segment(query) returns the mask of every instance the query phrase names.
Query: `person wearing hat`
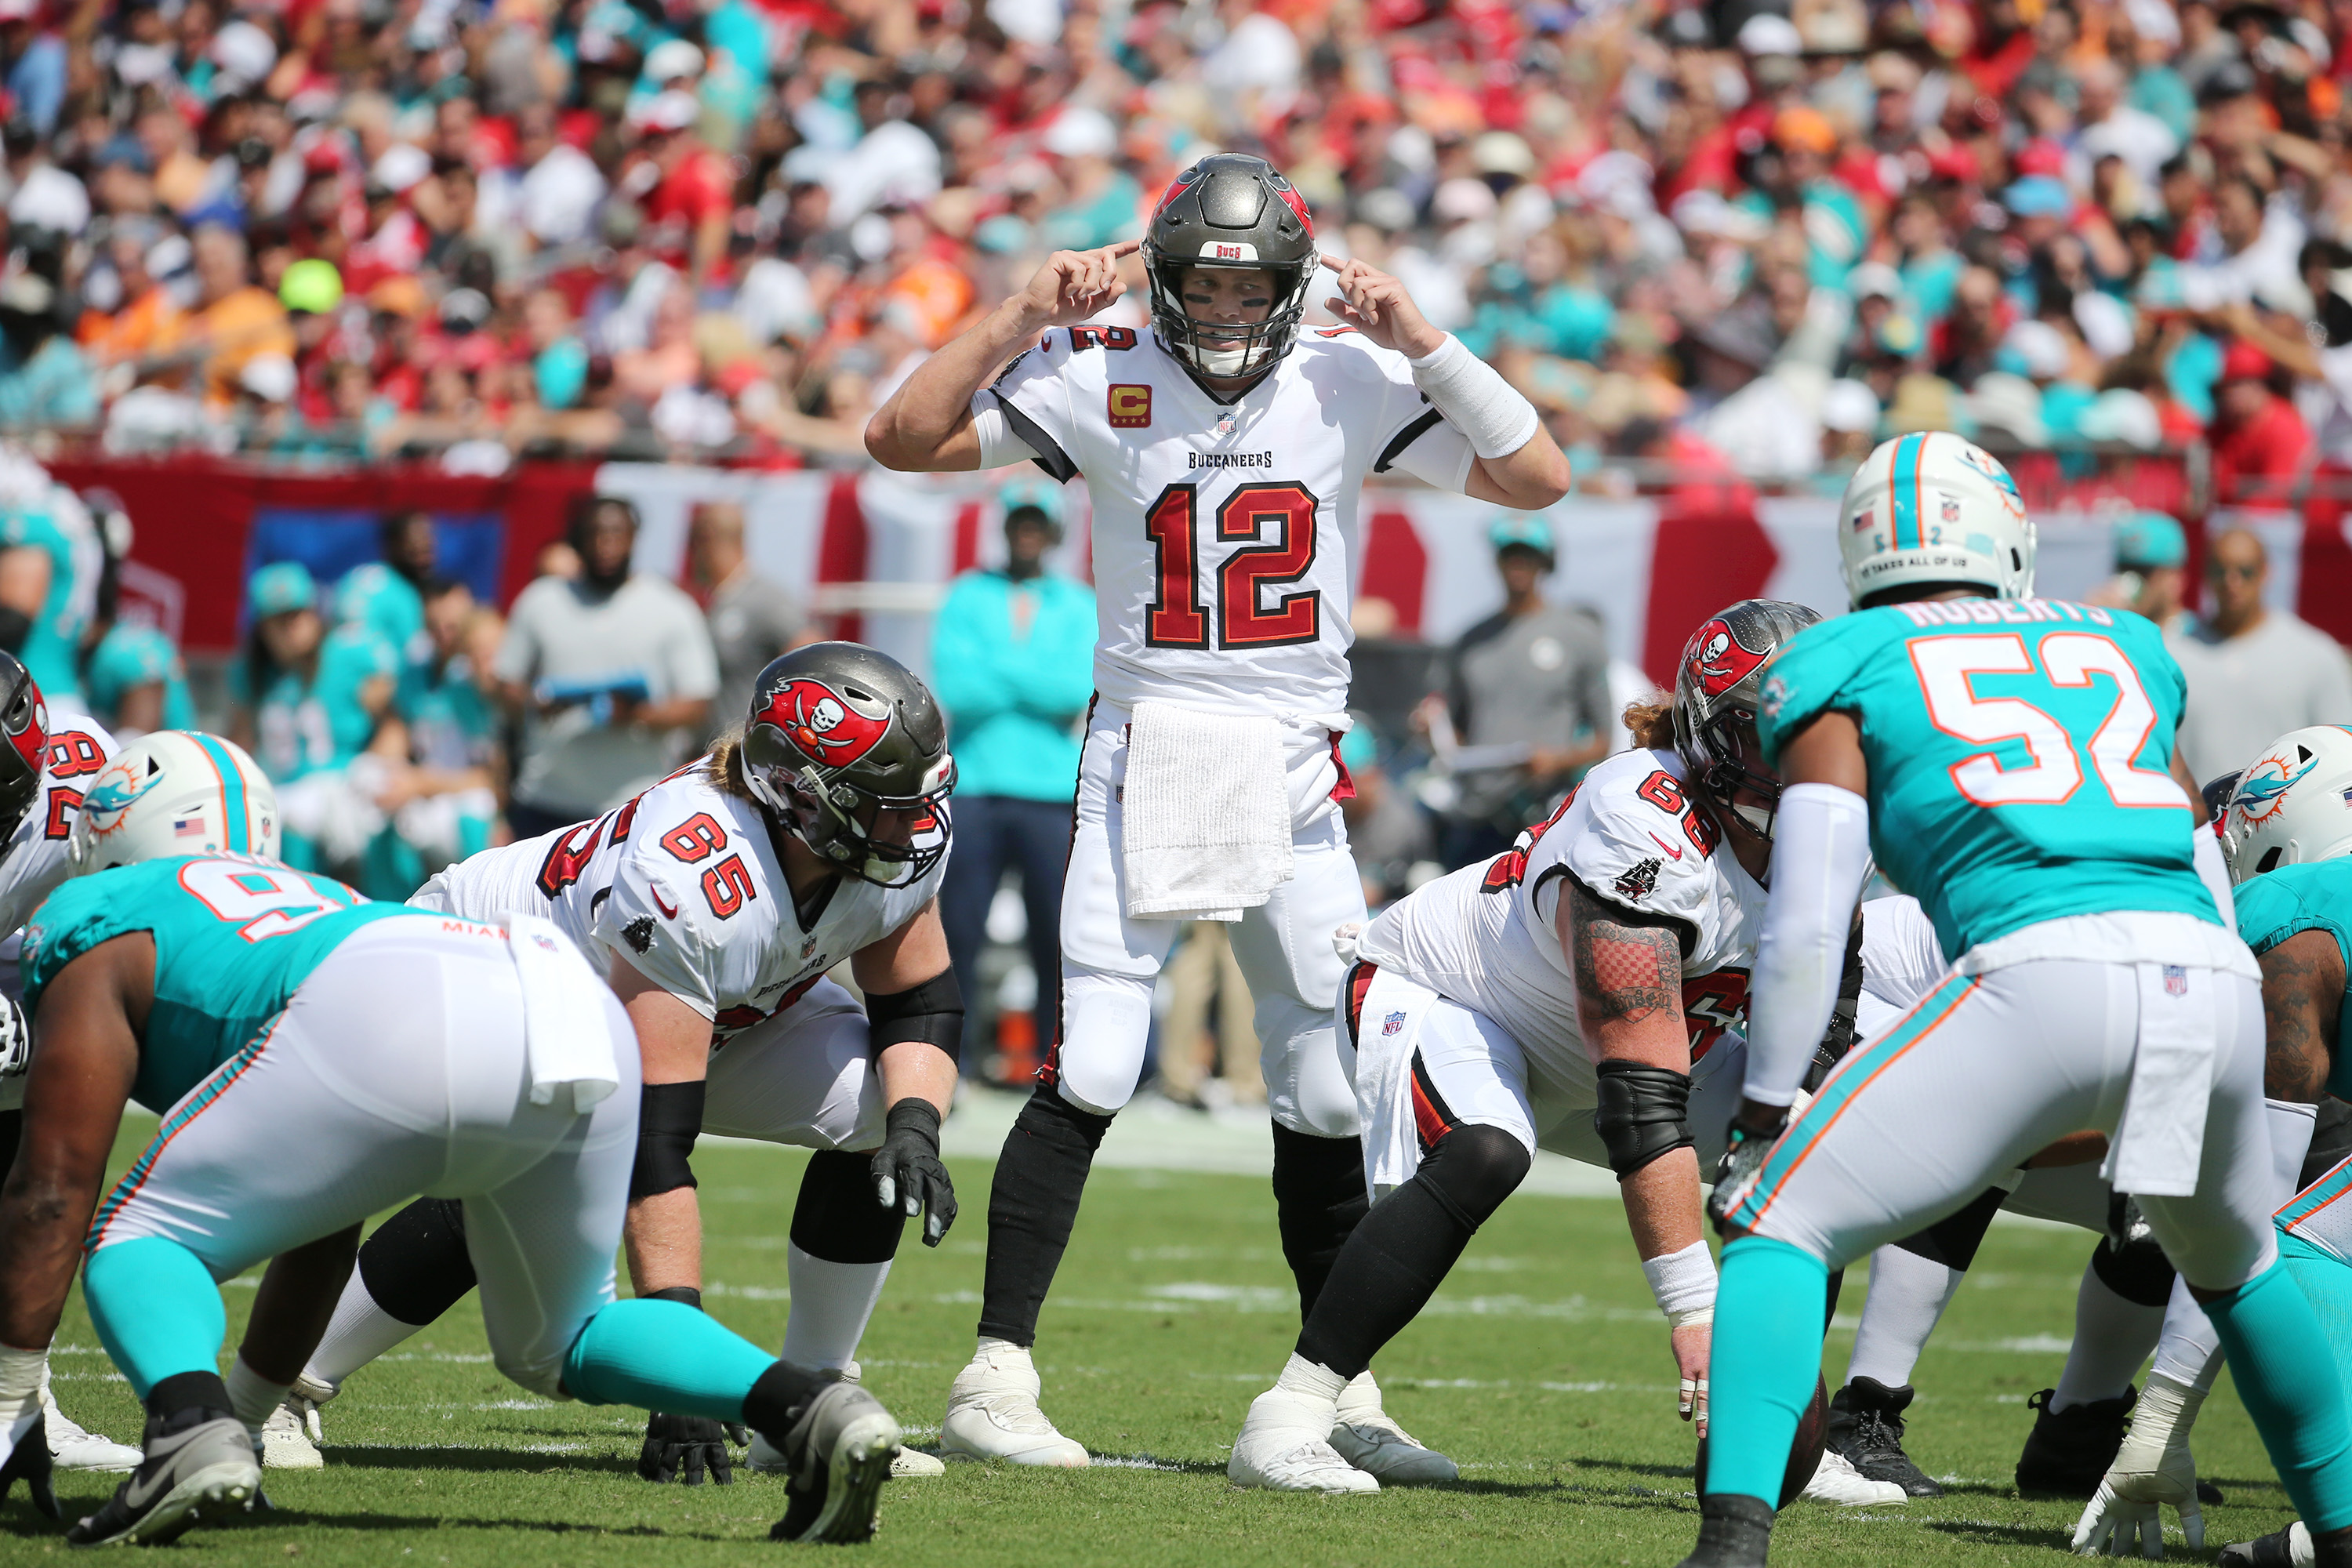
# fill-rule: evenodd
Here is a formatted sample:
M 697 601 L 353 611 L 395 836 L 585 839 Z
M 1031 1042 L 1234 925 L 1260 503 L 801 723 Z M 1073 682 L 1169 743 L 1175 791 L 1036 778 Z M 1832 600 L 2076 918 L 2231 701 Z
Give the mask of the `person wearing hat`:
M 2185 608 L 2187 548 L 2185 532 L 2178 520 L 2161 511 L 2145 510 L 2126 515 L 2116 523 L 2114 533 L 2115 574 L 2084 595 L 2084 603 L 2136 611 L 2167 632 L 2185 631 L 2191 619 Z
M 2226 349 L 2215 394 L 2216 413 L 2211 436 L 2211 470 L 2214 503 L 2221 505 L 2287 506 L 2297 483 L 2306 475 L 2313 457 L 2311 434 L 2292 401 L 2278 395 L 2273 384 L 2280 370 L 2272 358 L 2252 342 L 2240 337 Z
M 1607 753 L 1613 731 L 1605 634 L 1598 616 L 1582 606 L 1549 604 L 1540 588 L 1558 563 L 1553 527 L 1541 514 L 1506 512 L 1496 516 L 1487 533 L 1506 597 L 1501 609 L 1466 630 L 1444 658 L 1441 701 L 1462 746 L 1523 749 L 1525 761 L 1466 770 L 1456 775 L 1457 797 L 1442 822 L 1441 860 L 1457 868 L 1508 849 L 1521 828 L 1542 818 L 1574 773 Z
M 747 552 L 744 508 L 736 500 L 717 500 L 696 503 L 689 514 L 686 550 L 688 582 L 701 599 L 719 666 L 719 689 L 709 706 L 713 726 L 723 730 L 750 710 L 752 689 L 761 671 L 777 657 L 813 639 L 800 605 L 786 588 L 757 571 Z
M 352 797 L 342 773 L 367 746 L 393 698 L 401 663 L 395 649 L 364 626 L 326 626 L 315 578 L 299 562 L 281 561 L 261 566 L 247 581 L 246 611 L 250 624 L 242 654 L 229 665 L 230 738 L 253 754 L 279 793 L 282 859 L 298 869 L 352 872 L 369 838 L 383 826 L 379 813 Z
M 985 1066 L 991 1048 L 981 1032 L 996 1015 L 979 969 L 991 905 L 1008 868 L 1019 878 L 1026 919 L 1028 959 L 1041 995 L 1050 995 L 1060 975 L 1060 907 L 1080 752 L 1079 726 L 1093 690 L 1093 653 L 1097 632 L 1095 597 L 1088 586 L 1048 568 L 1045 557 L 1064 536 L 1065 494 L 1060 485 L 1024 477 L 999 491 L 1005 546 L 1003 563 L 968 571 L 955 579 L 934 621 L 931 667 L 933 689 L 947 716 L 959 776 L 954 809 L 957 842 L 940 893 L 941 919 L 955 972 L 968 1003 L 964 1061 L 968 1068 Z

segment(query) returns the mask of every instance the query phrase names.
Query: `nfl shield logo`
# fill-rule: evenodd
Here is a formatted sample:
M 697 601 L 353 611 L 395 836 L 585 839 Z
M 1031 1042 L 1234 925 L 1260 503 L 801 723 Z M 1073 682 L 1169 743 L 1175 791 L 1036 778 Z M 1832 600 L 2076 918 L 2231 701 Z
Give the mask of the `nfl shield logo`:
M 1406 1020 L 1407 1015 L 1404 1011 L 1396 1011 L 1388 1014 L 1383 1023 L 1381 1032 L 1384 1037 L 1392 1037 L 1400 1033 Z
M 2165 965 L 2163 970 L 2165 988 L 2168 994 L 2178 996 L 2184 996 L 2188 990 L 2185 967 L 2179 965 Z
M 1960 504 L 1958 499 L 1949 495 L 1946 495 L 1941 498 L 1941 520 L 1946 522 L 1958 522 L 1960 514 Z

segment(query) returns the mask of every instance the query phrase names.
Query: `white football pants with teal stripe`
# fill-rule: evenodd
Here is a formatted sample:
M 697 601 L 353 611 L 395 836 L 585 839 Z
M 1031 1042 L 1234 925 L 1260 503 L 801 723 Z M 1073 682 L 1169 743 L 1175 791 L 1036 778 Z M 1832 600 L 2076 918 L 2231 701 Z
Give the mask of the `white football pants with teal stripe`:
M 1948 1215 L 2063 1136 L 2089 1128 L 2113 1132 L 2122 1117 L 2138 1044 L 2145 966 L 2110 962 L 2041 960 L 1947 979 L 1880 1037 L 1857 1047 L 1782 1136 L 1733 1221 L 1757 1235 L 1787 1242 L 1836 1268 Z M 2175 1266 L 2196 1287 L 2231 1289 L 2267 1268 L 2276 1252 L 2267 1219 L 2273 1179 L 2263 1099 L 2263 1026 L 2258 982 L 2221 969 L 2188 968 L 2181 984 L 2219 989 L 2212 1009 L 2217 1038 L 2197 1194 L 2189 1197 L 2142 1197 L 2142 1208 Z
M 108 1250 L 150 1237 L 184 1247 L 219 1282 L 289 1248 L 334 1233 L 420 1194 L 462 1198 L 488 1341 L 499 1370 L 527 1389 L 557 1396 L 567 1353 L 591 1318 L 615 1297 L 615 1261 L 634 1159 L 640 1090 L 635 1036 L 616 999 L 582 968 L 586 985 L 608 1011 L 621 1084 L 586 1115 L 574 1115 L 568 1093 L 543 1106 L 530 1102 L 522 995 L 503 931 L 421 919 L 379 921 L 358 930 L 313 971 L 261 1039 L 171 1110 L 156 1140 L 101 1205 L 89 1237 L 94 1314 Z M 110 1313 L 137 1340 L 136 1314 Z

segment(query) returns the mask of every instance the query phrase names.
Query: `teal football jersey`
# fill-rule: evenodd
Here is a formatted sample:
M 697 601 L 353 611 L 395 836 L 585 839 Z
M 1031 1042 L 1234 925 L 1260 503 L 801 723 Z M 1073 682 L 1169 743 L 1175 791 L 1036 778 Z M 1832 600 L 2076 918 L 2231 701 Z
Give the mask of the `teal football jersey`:
M 341 883 L 256 858 L 220 856 L 160 858 L 66 882 L 40 907 L 26 928 L 22 963 L 25 1005 L 36 1018 L 44 988 L 73 958 L 114 937 L 140 931 L 152 933 L 156 948 L 154 994 L 131 1096 L 152 1111 L 164 1111 L 260 1036 L 297 987 L 341 941 L 361 926 L 387 918 L 436 918 L 400 904 L 371 902 Z
M 2193 868 L 2193 813 L 2168 768 L 2186 683 L 2154 625 L 2136 615 L 2055 601 L 1965 599 L 1880 606 L 1817 624 L 1794 637 L 1766 669 L 1759 731 L 1766 757 L 1777 765 L 1781 741 L 1825 710 L 1845 711 L 1857 721 L 1867 764 L 1872 847 L 1887 879 L 1921 900 L 1949 955 L 2052 918 L 2125 910 L 2187 913 L 2220 924 L 2217 907 Z
M 88 566 L 73 538 L 46 508 L 30 510 L 11 510 L 0 518 L 0 549 L 22 547 L 39 550 L 50 558 L 51 573 L 48 589 L 38 615 L 35 616 L 19 654 L 22 661 L 49 700 L 79 695 L 77 660 L 81 637 L 92 607 L 92 598 L 79 576 Z
M 2333 937 L 2352 977 L 2352 857 L 2340 857 L 2316 862 L 2287 866 L 2250 879 L 2233 889 L 2239 934 L 2257 956 L 2302 931 L 2320 929 Z M 2339 1098 L 2352 1098 L 2352 1053 L 2346 1031 L 2352 1031 L 2352 990 L 2341 1004 L 2337 1037 L 2333 1045 L 2327 1092 Z

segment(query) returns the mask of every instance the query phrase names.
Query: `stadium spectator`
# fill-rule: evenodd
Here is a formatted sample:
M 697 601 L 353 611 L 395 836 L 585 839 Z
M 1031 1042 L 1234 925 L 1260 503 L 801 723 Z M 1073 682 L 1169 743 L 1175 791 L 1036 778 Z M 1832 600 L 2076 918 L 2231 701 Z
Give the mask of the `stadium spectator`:
M 122 743 L 156 729 L 194 729 L 199 725 L 181 652 L 160 628 L 143 622 L 117 620 L 91 648 L 83 673 L 84 697 L 93 715 Z
M 1379 741 L 1360 716 L 1341 742 L 1340 759 L 1353 785 L 1354 795 L 1340 803 L 1350 847 L 1363 881 L 1367 908 L 1373 915 L 1417 885 L 1417 879 L 1434 869 L 1435 845 L 1430 819 L 1388 773 Z
M 933 624 L 932 687 L 949 719 L 959 778 L 954 809 L 957 844 L 941 891 L 942 923 L 960 983 L 977 1004 L 967 1011 L 967 1060 L 978 1061 L 982 1043 L 977 1033 L 995 1009 L 985 1005 L 977 968 L 992 904 L 1007 870 L 1018 878 L 1025 913 L 1029 960 L 1042 994 L 1060 979 L 1060 903 L 1080 749 L 1078 728 L 1091 696 L 1097 629 L 1094 595 L 1087 586 L 1046 568 L 1045 554 L 1062 536 L 1063 497 L 1057 486 L 1022 479 L 1001 491 L 1006 554 L 1003 567 L 971 571 L 956 579 Z
M 1442 859 L 1449 868 L 1506 850 L 1524 826 L 1542 818 L 1574 773 L 1608 752 L 1615 721 L 1609 693 L 1607 648 L 1599 618 L 1584 607 L 1547 604 L 1540 588 L 1558 563 L 1551 525 L 1541 516 L 1508 513 L 1498 516 L 1488 531 L 1505 593 L 1504 606 L 1464 633 L 1446 658 L 1442 698 L 1443 716 L 1462 746 L 1487 753 L 1456 772 L 1456 797 L 1444 816 Z
M 194 239 L 194 261 L 198 296 L 197 307 L 180 320 L 177 331 L 167 346 L 200 366 L 204 395 L 210 405 L 224 409 L 234 403 L 238 375 L 251 360 L 265 353 L 291 358 L 298 347 L 282 305 L 271 292 L 255 285 L 250 277 L 248 247 L 243 235 L 218 224 L 198 229 Z
M 404 898 L 440 868 L 489 847 L 498 817 L 499 726 L 495 699 L 484 689 L 468 647 L 478 609 L 471 592 L 460 582 L 438 578 L 426 583 L 420 596 L 423 655 L 403 668 L 390 713 L 373 745 L 368 786 L 391 827 L 372 847 L 364 889 L 378 898 Z
M 2167 631 L 2186 631 L 2193 621 L 2185 605 L 2187 548 L 2186 534 L 2177 520 L 2163 512 L 2141 511 L 2121 521 L 2115 529 L 2115 574 L 2084 597 L 2086 603 L 2136 611 Z
M 736 501 L 698 503 L 689 517 L 687 547 L 688 577 L 701 596 L 719 668 L 719 687 L 710 707 L 709 727 L 714 735 L 744 722 L 757 675 L 776 657 L 808 639 L 801 609 L 787 590 L 754 570 L 745 548 L 743 510 Z
M 514 604 L 492 670 L 507 703 L 522 716 L 524 731 L 507 816 L 517 837 L 532 837 L 592 817 L 663 776 L 686 758 L 688 744 L 702 736 L 719 675 L 709 634 L 695 603 L 672 583 L 631 567 L 639 523 L 634 505 L 614 498 L 593 498 L 574 514 L 569 541 L 581 565 L 578 577 L 541 576 Z
M 2313 458 L 2311 434 L 2292 402 L 2277 395 L 2272 384 L 2279 371 L 2270 357 L 2251 342 L 2234 342 L 2223 357 L 2216 398 L 2211 477 L 2216 499 L 2224 504 L 2285 505 Z
M 438 539 L 431 514 L 419 510 L 385 516 L 379 524 L 381 559 L 353 567 L 339 580 L 332 594 L 332 615 L 336 625 L 363 625 L 401 654 L 404 663 L 415 663 L 427 656 L 425 645 L 425 616 L 422 589 L 436 574 Z
M 2342 721 L 2352 710 L 2352 675 L 2344 647 L 2287 610 L 2264 604 L 2271 563 L 2261 539 L 2249 529 L 2231 529 L 2212 538 L 2204 558 L 2210 610 L 2188 629 L 2169 632 L 2167 638 L 2188 680 L 2187 701 L 2178 742 L 2193 775 L 2201 782 L 2249 764 L 2263 746 L 2291 730 Z

